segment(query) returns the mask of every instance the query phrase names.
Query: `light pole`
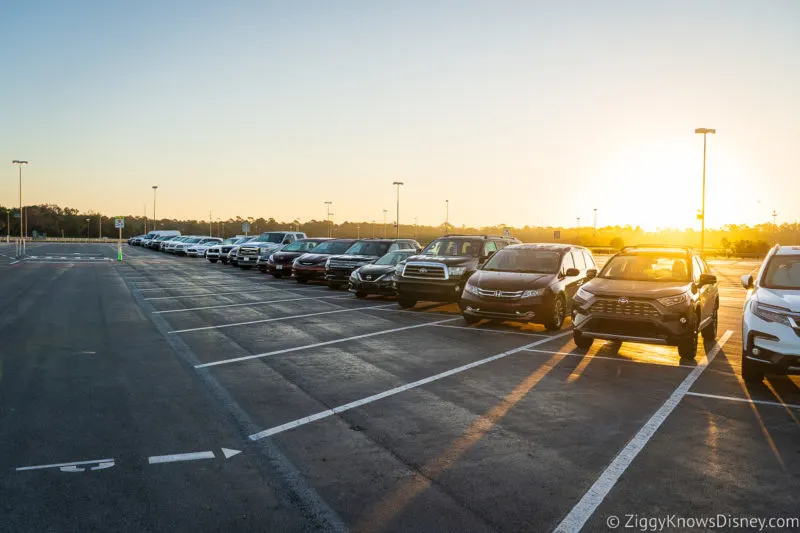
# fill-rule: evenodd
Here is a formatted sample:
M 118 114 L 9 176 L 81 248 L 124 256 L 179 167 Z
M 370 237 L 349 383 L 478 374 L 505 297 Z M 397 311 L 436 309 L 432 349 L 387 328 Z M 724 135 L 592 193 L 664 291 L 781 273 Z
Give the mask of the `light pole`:
M 28 164 L 28 161 L 24 160 L 13 160 L 12 163 L 18 166 L 19 172 L 19 190 L 20 222 L 20 254 L 24 256 L 25 250 L 25 246 L 23 224 L 22 194 L 22 167 Z
M 372 238 L 375 238 L 375 221 L 373 218 L 372 223 Z
M 209 211 L 209 237 L 213 237 L 213 233 L 212 224 L 213 224 L 212 213 L 213 212 Z
M 445 199 L 446 205 L 446 212 L 445 231 L 446 235 L 449 231 L 449 199 Z
M 86 218 L 87 226 L 87 241 L 90 237 L 90 218 Z
M 330 239 L 331 235 L 331 231 L 330 216 L 331 216 L 330 209 L 330 205 L 333 203 L 330 201 L 325 201 L 326 206 L 327 210 L 327 216 L 326 221 L 327 219 L 328 232 L 328 236 Z
M 384 237 L 385 239 L 387 235 L 386 220 L 387 210 L 385 209 L 383 209 L 384 221 L 383 226 L 384 224 Z
M 154 202 L 153 213 L 153 230 L 157 229 L 156 208 L 156 192 L 159 186 L 155 185 L 152 188 L 154 192 L 154 199 L 153 204 Z
M 576 218 L 577 222 L 577 236 L 579 239 L 580 235 L 580 217 L 578 217 Z
M 597 226 L 597 208 L 594 208 L 594 228 L 593 235 L 596 236 Z
M 360 239 L 360 225 L 357 225 L 357 239 Z
M 415 215 L 414 220 L 414 239 L 416 242 L 417 238 L 417 218 Z
M 697 128 L 694 133 L 703 135 L 703 157 L 702 180 L 702 195 L 701 212 L 698 216 L 701 220 L 701 244 L 700 251 L 701 255 L 704 255 L 705 228 L 705 212 L 706 168 L 707 138 L 707 134 L 715 134 L 717 130 L 710 128 Z
M 398 181 L 392 183 L 397 187 L 396 202 L 396 238 L 399 239 L 400 225 L 399 213 L 400 209 L 399 199 L 400 191 L 400 187 L 405 183 Z

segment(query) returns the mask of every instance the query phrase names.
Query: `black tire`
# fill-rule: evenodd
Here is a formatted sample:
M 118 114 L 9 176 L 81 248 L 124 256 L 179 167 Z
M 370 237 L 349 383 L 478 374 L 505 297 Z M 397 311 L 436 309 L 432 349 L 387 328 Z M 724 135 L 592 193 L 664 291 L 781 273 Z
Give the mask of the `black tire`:
M 225 259 L 220 259 L 221 262 L 226 265 L 228 264 L 228 262 L 227 258 L 223 258 Z
M 283 277 L 283 274 L 273 273 L 272 272 L 272 276 L 275 278 L 279 279 Z
M 742 357 L 742 377 L 746 383 L 761 383 L 764 378 L 764 372 L 755 361 L 747 360 L 747 351 L 743 350 Z
M 573 330 L 573 341 L 579 349 L 584 350 L 590 349 L 593 343 L 594 339 L 591 337 L 586 336 L 577 330 Z
M 713 313 L 712 317 L 712 321 L 702 330 L 702 334 L 704 341 L 709 342 L 713 342 L 717 338 L 718 326 L 718 304 Z
M 699 338 L 699 333 L 697 329 L 698 325 L 698 319 L 696 315 L 693 322 L 691 325 L 691 332 L 681 339 L 678 345 L 678 351 L 681 359 L 694 360 L 697 355 L 697 349 Z
M 252 265 L 238 265 L 237 263 L 237 267 L 238 266 L 244 270 L 250 270 L 252 267 Z
M 339 282 L 328 282 L 328 288 L 332 290 L 340 290 L 343 284 Z
M 462 314 L 462 316 L 465 322 L 469 325 L 475 324 L 482 320 L 478 317 L 470 316 L 471 315 Z
M 546 329 L 550 331 L 557 331 L 562 328 L 566 315 L 566 303 L 563 295 L 558 295 L 553 299 L 552 315 L 545 324 Z
M 355 294 L 356 298 L 361 299 L 363 299 L 367 297 L 367 293 L 362 291 L 357 291 Z
M 302 284 L 307 284 L 309 280 L 304 278 L 296 278 L 297 283 Z
M 411 308 L 415 306 L 417 302 L 417 300 L 408 298 L 403 298 L 398 296 L 397 301 L 399 307 L 406 309 Z
M 213 259 L 209 258 L 208 261 L 213 264 L 217 263 L 218 259 Z

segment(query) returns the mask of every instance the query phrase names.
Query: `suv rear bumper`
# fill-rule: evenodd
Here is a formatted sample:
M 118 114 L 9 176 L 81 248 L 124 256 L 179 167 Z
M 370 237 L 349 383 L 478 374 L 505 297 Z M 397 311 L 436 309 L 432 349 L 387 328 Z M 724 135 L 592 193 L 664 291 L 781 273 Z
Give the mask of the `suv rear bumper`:
M 410 280 L 402 277 L 395 280 L 395 287 L 399 298 L 421 301 L 446 302 L 450 303 L 459 301 L 462 295 L 464 284 L 464 279 L 430 280 Z

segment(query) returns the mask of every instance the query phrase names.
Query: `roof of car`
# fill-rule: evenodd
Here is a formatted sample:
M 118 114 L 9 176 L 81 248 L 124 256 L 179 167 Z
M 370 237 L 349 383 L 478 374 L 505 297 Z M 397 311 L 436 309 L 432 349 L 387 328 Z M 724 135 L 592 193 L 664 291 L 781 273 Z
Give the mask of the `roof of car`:
M 360 241 L 376 242 L 383 243 L 392 243 L 402 241 L 414 242 L 413 239 L 402 238 L 398 239 L 380 238 L 364 238 L 356 240 Z
M 553 243 L 524 243 L 520 244 L 508 245 L 505 249 L 538 249 L 548 251 L 561 251 L 574 248 L 577 249 L 585 249 L 581 247 L 569 244 Z
M 776 245 L 776 250 L 775 255 L 800 255 L 800 246 L 784 246 Z
M 470 234 L 448 234 L 438 238 L 453 238 L 460 239 L 458 238 L 469 239 L 489 239 L 510 240 L 514 240 L 518 241 L 518 239 L 514 237 L 510 236 L 507 237 L 499 235 Z

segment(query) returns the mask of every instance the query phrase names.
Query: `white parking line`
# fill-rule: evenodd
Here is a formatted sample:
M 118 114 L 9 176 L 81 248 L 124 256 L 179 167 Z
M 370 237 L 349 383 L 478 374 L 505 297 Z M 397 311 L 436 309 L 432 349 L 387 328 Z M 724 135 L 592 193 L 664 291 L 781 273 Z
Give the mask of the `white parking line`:
M 264 319 L 220 325 L 191 328 L 171 331 L 168 333 L 175 334 L 199 331 L 225 328 L 239 326 L 265 323 L 317 316 L 340 313 L 361 311 L 367 309 L 372 309 L 380 307 L 384 307 L 391 304 L 383 304 L 385 305 L 370 306 L 358 308 L 346 309 L 339 309 L 327 311 L 304 314 Z
M 161 314 L 185 312 L 201 310 L 217 309 L 226 308 L 269 304 L 305 300 L 337 299 L 350 298 L 352 297 L 349 295 L 341 295 L 337 296 L 305 297 L 282 299 L 230 304 L 224 304 L 213 306 L 209 306 L 190 308 L 158 311 L 154 311 L 154 314 Z
M 755 400 L 744 398 L 709 394 L 693 392 L 687 392 L 686 394 L 690 396 L 701 397 L 722 400 L 739 402 L 753 404 L 765 405 L 788 408 L 795 409 L 800 409 L 800 405 L 796 404 L 785 404 L 778 402 L 759 400 Z
M 677 368 L 677 367 L 686 368 L 695 368 L 697 365 L 681 365 L 683 364 L 673 365 L 649 361 L 628 359 L 620 357 L 616 357 L 595 355 L 591 355 L 573 352 L 557 352 L 534 349 L 526 349 L 526 351 L 534 352 L 553 355 L 562 355 L 578 357 L 582 358 L 587 357 L 590 359 L 598 359 L 622 362 L 653 365 Z
M 149 464 L 154 464 L 174 462 L 185 461 L 190 461 L 206 459 L 215 459 L 215 454 L 211 451 L 200 452 L 177 454 L 157 456 L 151 456 L 147 459 Z
M 242 284 L 241 286 L 229 287 L 221 287 L 213 285 L 206 287 L 198 287 L 198 283 L 192 283 L 194 284 L 172 285 L 167 287 L 145 288 L 135 288 L 142 292 L 148 291 L 185 290 L 196 290 L 213 291 L 229 289 L 245 290 L 249 287 L 258 287 L 263 285 L 254 283 L 248 284 Z
M 452 325 L 441 325 L 436 327 L 459 329 L 480 332 L 497 333 L 519 335 L 533 337 L 549 337 L 549 335 L 540 333 L 530 333 L 510 331 L 490 329 L 477 327 L 460 326 Z
M 314 348 L 332 345 L 391 333 L 429 326 L 444 322 L 452 321 L 456 318 L 433 322 L 418 324 L 396 328 L 333 340 L 316 343 L 312 344 L 253 355 L 222 360 L 204 364 L 196 365 L 195 368 L 203 368 L 238 362 L 277 355 Z
M 62 463 L 33 466 L 20 467 L 16 468 L 16 471 L 24 471 L 42 469 L 52 468 L 56 468 L 68 466 L 83 465 L 87 464 L 104 463 L 114 462 L 114 458 L 105 459 L 84 461 L 77 461 Z
M 155 297 L 144 298 L 145 301 L 170 299 L 189 298 L 196 298 L 211 297 L 221 295 L 246 294 L 268 292 L 289 292 L 289 289 L 259 289 L 255 290 L 239 291 L 219 292 L 199 294 Z M 304 290 L 308 291 L 309 289 L 290 289 L 293 290 Z M 320 292 L 319 290 L 311 289 L 313 292 Z
M 309 423 L 327 417 L 362 406 L 393 395 L 416 388 L 421 386 L 509 356 L 524 350 L 570 334 L 570 331 L 553 336 L 476 361 L 438 374 L 367 397 L 302 418 L 252 434 L 248 437 L 254 441 L 262 439 Z
M 734 332 L 729 329 L 719 340 L 710 351 L 684 379 L 665 402 L 619 453 L 564 519 L 560 522 L 554 531 L 569 533 L 580 531 L 639 453 L 646 445 L 666 419 L 680 402 L 694 383 L 713 360 Z

